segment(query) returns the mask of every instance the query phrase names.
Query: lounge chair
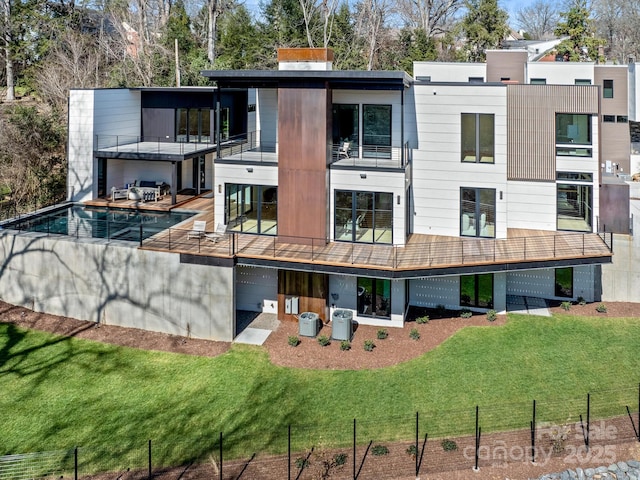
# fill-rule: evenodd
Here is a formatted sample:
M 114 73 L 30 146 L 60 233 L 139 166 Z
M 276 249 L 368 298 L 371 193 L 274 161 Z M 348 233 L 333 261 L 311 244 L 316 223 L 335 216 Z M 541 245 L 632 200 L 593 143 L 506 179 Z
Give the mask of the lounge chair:
M 214 243 L 216 243 L 224 237 L 226 233 L 226 225 L 219 223 L 218 223 L 216 227 L 216 230 L 212 233 L 207 233 L 206 232 L 205 237 Z
M 195 238 L 202 238 L 205 234 L 206 225 L 206 221 L 195 220 L 193 223 L 193 228 L 189 233 L 188 231 L 187 237 L 188 239 Z

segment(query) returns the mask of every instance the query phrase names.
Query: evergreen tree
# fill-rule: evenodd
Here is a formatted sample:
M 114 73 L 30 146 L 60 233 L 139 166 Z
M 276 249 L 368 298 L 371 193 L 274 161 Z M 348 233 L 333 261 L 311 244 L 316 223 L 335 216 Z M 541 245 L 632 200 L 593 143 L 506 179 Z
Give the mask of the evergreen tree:
M 249 69 L 259 67 L 259 46 L 261 42 L 259 38 L 259 32 L 255 25 L 247 8 L 243 5 L 238 5 L 226 12 L 219 25 L 218 52 L 214 68 L 219 69 Z
M 569 36 L 569 38 L 560 43 L 556 49 L 559 55 L 570 61 L 605 61 L 600 52 L 600 47 L 603 47 L 606 43 L 604 39 L 596 37 L 594 24 L 590 17 L 590 12 L 587 7 L 586 0 L 575 0 L 568 11 L 559 13 L 562 18 L 554 32 L 556 36 Z
M 463 18 L 460 27 L 461 30 L 466 39 L 465 45 L 463 51 L 467 61 L 478 62 L 483 62 L 486 57 L 485 53 L 487 49 L 499 48 L 510 29 L 507 24 L 508 16 L 507 12 L 498 6 L 497 0 L 466 0 L 466 6 L 467 12 Z

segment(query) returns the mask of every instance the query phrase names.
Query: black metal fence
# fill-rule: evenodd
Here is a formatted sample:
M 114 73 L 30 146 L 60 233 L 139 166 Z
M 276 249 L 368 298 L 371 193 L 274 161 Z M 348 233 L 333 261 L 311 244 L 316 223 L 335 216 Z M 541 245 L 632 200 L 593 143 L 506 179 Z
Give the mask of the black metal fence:
M 268 444 L 252 435 L 250 425 L 243 431 L 221 432 L 213 438 L 191 437 L 161 441 L 143 440 L 134 445 L 90 446 L 54 451 L 0 457 L 0 480 L 14 480 L 43 478 L 124 479 L 278 479 L 297 480 L 317 478 L 355 479 L 407 478 L 465 470 L 470 471 L 489 467 L 506 469 L 517 462 L 531 462 L 543 468 L 550 460 L 559 459 L 567 465 L 608 464 L 629 459 L 618 457 L 616 445 L 629 442 L 640 442 L 640 385 L 636 388 L 588 393 L 579 397 L 560 398 L 511 404 L 475 406 L 462 410 L 444 410 L 436 412 L 420 412 L 383 418 L 342 420 L 329 427 L 320 428 L 315 425 L 285 425 L 273 431 Z

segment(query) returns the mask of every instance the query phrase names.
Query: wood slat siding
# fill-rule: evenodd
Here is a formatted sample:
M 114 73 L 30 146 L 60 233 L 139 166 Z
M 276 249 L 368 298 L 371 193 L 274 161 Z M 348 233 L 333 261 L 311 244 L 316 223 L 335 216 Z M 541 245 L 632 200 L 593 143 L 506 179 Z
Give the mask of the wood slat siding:
M 554 85 L 507 85 L 507 118 L 508 149 L 507 172 L 508 180 L 541 181 L 554 182 L 556 177 L 555 132 L 555 113 L 598 114 L 598 88 L 594 86 Z
M 328 234 L 328 165 L 330 158 L 329 144 L 331 91 L 326 88 L 282 88 L 278 94 L 278 120 L 279 142 L 278 165 L 278 236 L 297 238 L 301 237 L 326 238 Z

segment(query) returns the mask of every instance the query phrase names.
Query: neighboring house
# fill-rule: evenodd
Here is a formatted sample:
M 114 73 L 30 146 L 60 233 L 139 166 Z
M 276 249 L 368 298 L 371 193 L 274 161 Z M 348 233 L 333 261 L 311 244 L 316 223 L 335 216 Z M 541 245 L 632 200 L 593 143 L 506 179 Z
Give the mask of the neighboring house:
M 301 312 L 314 312 L 328 322 L 336 310 L 349 310 L 358 323 L 401 327 L 411 306 L 506 310 L 511 295 L 551 299 L 596 301 L 602 299 L 602 265 L 611 264 L 612 231 L 629 235 L 629 186 L 619 175 L 631 171 L 628 122 L 635 89 L 627 87 L 627 67 L 586 64 L 528 64 L 526 51 L 488 51 L 486 64 L 416 62 L 413 79 L 404 72 L 333 71 L 331 50 L 324 49 L 280 49 L 278 71 L 204 71 L 216 88 L 83 90 L 71 92 L 69 119 L 69 196 L 72 201 L 89 202 L 138 179 L 153 180 L 169 184 L 174 206 L 182 189 L 194 195 L 210 191 L 213 224 L 224 224 L 227 235 L 216 243 L 182 238 L 176 230 L 126 248 L 127 263 L 101 262 L 101 277 L 91 279 L 92 285 L 111 285 L 74 309 L 74 317 L 230 341 L 238 332 L 236 311 L 273 312 L 282 320 L 294 320 Z M 2 238 L 11 278 L 26 278 L 19 293 L 8 287 L 0 288 L 0 299 L 26 305 L 46 276 L 34 274 L 17 259 L 15 243 L 28 250 L 32 237 L 5 232 Z M 59 269 L 67 291 L 75 289 L 73 268 Z M 37 303 L 41 310 L 64 314 L 64 310 L 45 299 Z M 38 252 L 46 249 L 51 237 L 37 238 Z M 104 254 L 125 246 L 106 243 Z M 171 298 L 179 297 L 181 308 L 168 307 Z M 153 277 L 139 288 L 134 283 L 146 275 Z M 84 247 L 75 241 L 65 255 Z

